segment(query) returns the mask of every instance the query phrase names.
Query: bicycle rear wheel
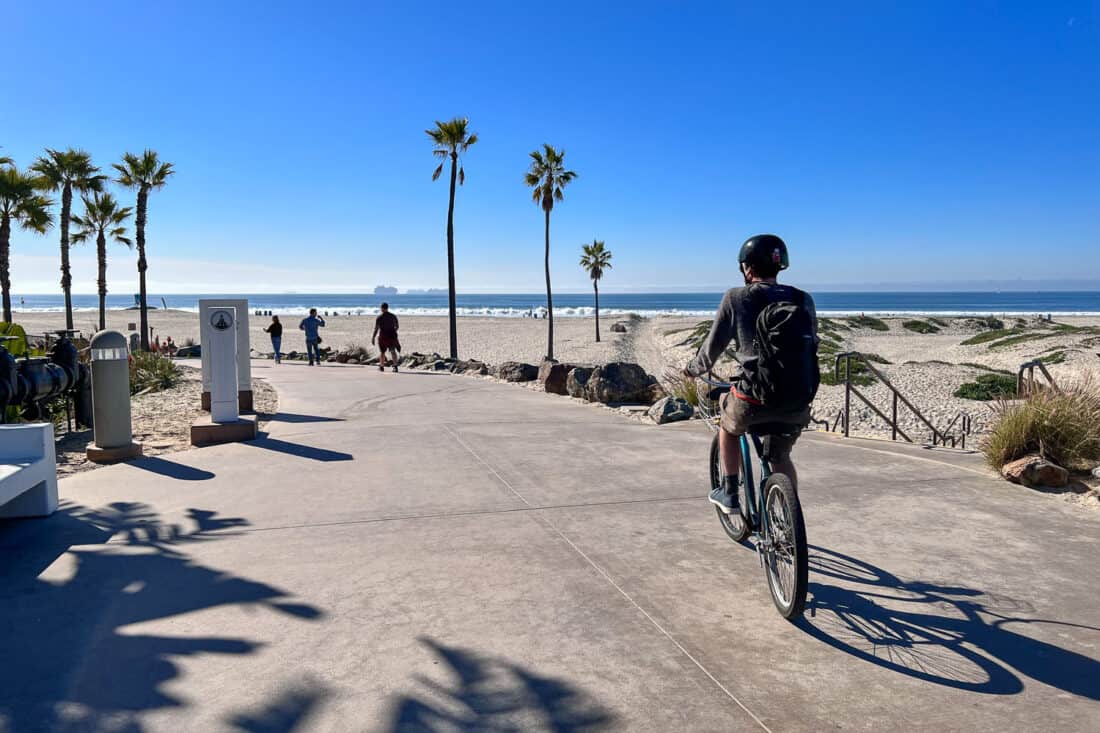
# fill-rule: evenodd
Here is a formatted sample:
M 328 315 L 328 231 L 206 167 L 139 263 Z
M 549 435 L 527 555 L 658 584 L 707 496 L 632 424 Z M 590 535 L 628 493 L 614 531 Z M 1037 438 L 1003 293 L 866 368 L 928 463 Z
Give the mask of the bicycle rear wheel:
M 800 503 L 789 478 L 782 474 L 771 474 L 765 484 L 764 489 L 767 536 L 764 545 L 764 561 L 766 577 L 774 604 L 784 619 L 793 620 L 801 616 L 805 607 L 808 579 L 808 554 L 806 534 Z
M 730 514 L 725 513 L 722 509 L 716 506 L 715 509 L 721 525 L 728 536 L 737 543 L 745 540 L 750 532 L 749 526 L 740 513 Z M 710 484 L 712 490 L 721 486 L 721 458 L 719 444 L 719 436 L 716 432 L 712 441 L 710 455 Z

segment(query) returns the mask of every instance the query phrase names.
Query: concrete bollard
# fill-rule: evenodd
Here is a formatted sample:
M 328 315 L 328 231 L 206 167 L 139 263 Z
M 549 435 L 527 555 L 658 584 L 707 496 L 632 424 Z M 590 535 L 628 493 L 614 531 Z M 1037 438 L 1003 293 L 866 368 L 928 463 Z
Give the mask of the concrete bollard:
M 142 455 L 142 446 L 132 440 L 131 407 L 127 342 L 123 334 L 116 331 L 100 331 L 90 340 L 92 385 L 92 404 L 94 431 L 94 443 L 87 447 L 86 453 L 89 460 L 99 463 L 115 462 Z

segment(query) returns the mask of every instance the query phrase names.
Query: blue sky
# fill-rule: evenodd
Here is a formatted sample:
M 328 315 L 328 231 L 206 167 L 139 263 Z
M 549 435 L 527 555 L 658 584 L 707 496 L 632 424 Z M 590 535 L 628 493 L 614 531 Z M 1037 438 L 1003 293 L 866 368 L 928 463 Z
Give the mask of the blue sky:
M 735 248 L 748 234 L 774 230 L 793 247 L 792 281 L 820 284 L 1033 278 L 1100 278 L 1100 10 L 1098 2 L 742 3 L 302 3 L 16 3 L 4 9 L 5 56 L 27 62 L 1 66 L 0 147 L 24 166 L 45 147 L 86 147 L 105 168 L 124 151 L 155 147 L 179 172 L 152 200 L 148 232 L 153 292 L 362 291 L 384 282 L 406 287 L 445 286 L 446 182 L 429 179 L 435 164 L 424 131 L 434 120 L 465 114 L 481 138 L 466 159 L 467 182 L 456 203 L 457 282 L 461 291 L 537 292 L 542 286 L 542 219 L 522 181 L 528 153 L 546 141 L 567 150 L 566 161 L 579 175 L 552 216 L 552 267 L 556 289 L 588 288 L 577 262 L 581 243 L 600 237 L 616 255 L 605 289 L 724 286 L 736 278 Z M 57 231 L 41 238 L 20 232 L 13 237 L 14 292 L 56 291 Z M 133 289 L 133 256 L 118 248 L 108 269 L 112 293 Z M 94 266 L 90 249 L 77 254 L 76 291 L 94 291 Z

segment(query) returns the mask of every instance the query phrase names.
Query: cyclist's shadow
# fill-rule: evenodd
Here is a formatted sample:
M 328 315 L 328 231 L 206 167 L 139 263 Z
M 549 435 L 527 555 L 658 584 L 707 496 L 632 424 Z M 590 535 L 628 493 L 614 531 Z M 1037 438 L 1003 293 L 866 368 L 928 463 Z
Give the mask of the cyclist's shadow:
M 1100 637 L 1100 628 L 1034 617 L 1034 610 L 1028 603 L 970 588 L 903 579 L 863 561 L 825 548 L 810 546 L 810 598 L 800 627 L 807 633 L 836 648 L 877 665 L 924 681 L 987 694 L 1015 694 L 1025 688 L 1019 674 L 1076 695 L 1100 701 L 1100 660 L 1012 631 L 1010 624 L 1067 626 Z M 815 577 L 833 579 L 833 584 L 814 582 Z

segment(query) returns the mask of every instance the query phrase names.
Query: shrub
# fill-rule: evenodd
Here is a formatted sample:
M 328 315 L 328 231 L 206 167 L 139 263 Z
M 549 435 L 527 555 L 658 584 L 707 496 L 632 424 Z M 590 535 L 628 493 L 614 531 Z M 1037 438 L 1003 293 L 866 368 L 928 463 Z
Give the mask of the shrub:
M 1045 364 L 1060 364 L 1065 362 L 1066 358 L 1066 352 L 1063 350 L 1059 350 L 1039 358 L 1039 361 Z
M 819 362 L 821 374 L 821 384 L 833 386 L 844 384 L 846 373 L 846 360 L 841 360 L 839 374 L 834 369 L 835 363 Z M 852 373 L 851 384 L 858 386 L 869 386 L 876 381 L 865 364 L 858 360 L 852 359 Z
M 1035 453 L 1067 469 L 1084 471 L 1093 468 L 1100 459 L 1100 392 L 1094 382 L 1087 380 L 1065 387 L 1063 391 L 1039 390 L 1031 393 L 1025 401 L 1018 403 L 1001 402 L 996 409 L 997 414 L 988 436 L 982 445 L 982 450 L 989 464 L 996 469 L 1016 459 Z
M 706 384 L 696 379 L 687 377 L 675 369 L 670 368 L 665 371 L 663 387 L 669 395 L 683 399 L 694 407 L 699 407 L 701 390 L 708 388 Z
M 1012 336 L 1021 333 L 1021 329 L 996 329 L 980 333 L 961 342 L 961 345 L 976 345 Z
M 177 364 L 167 357 L 157 353 L 149 352 L 136 352 L 131 356 L 129 377 L 131 394 L 136 394 L 146 390 L 155 392 L 172 387 L 179 382 L 182 373 Z
M 1004 324 L 1001 320 L 991 316 L 970 319 L 966 321 L 967 326 L 988 330 L 1004 330 Z
M 888 331 L 889 327 L 887 323 L 880 319 L 868 316 L 862 315 L 861 316 L 848 318 L 848 320 L 853 326 L 869 328 L 879 331 Z
M 1014 376 L 997 373 L 986 373 L 978 376 L 975 381 L 962 384 L 954 393 L 955 397 L 972 400 L 987 401 L 1016 397 L 1017 381 Z
M 932 323 L 918 320 L 910 320 L 902 322 L 903 328 L 921 334 L 925 334 L 938 333 L 941 329 Z
M 949 322 L 943 319 L 939 318 L 933 318 L 935 317 L 927 319 L 932 323 L 938 326 L 943 327 L 947 327 L 949 324 Z
M 977 369 L 983 371 L 996 373 L 1006 375 L 1013 375 L 1013 372 L 1007 370 L 995 368 L 978 363 L 970 362 L 962 362 L 958 365 Z M 943 364 L 947 362 L 939 362 Z

